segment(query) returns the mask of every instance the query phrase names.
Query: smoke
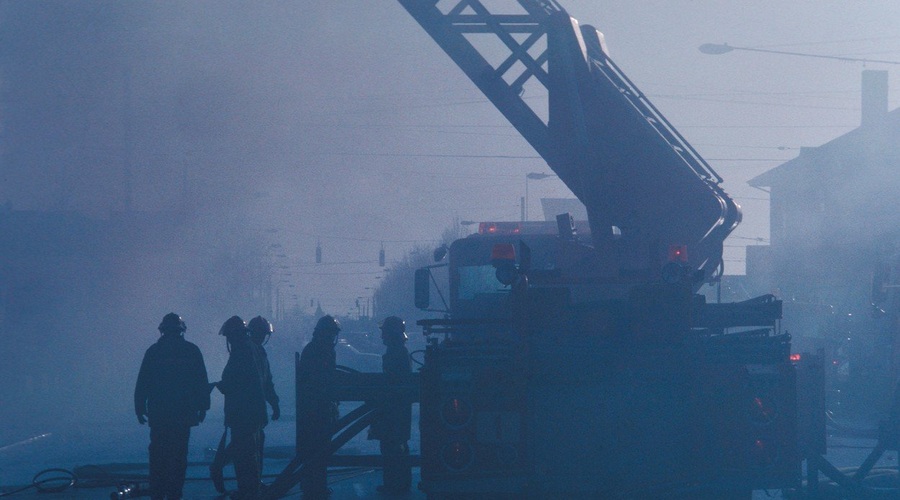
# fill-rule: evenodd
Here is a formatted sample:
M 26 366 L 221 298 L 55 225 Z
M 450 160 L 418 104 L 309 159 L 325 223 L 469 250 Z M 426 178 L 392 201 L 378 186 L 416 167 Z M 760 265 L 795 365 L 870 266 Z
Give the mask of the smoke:
M 0 368 L 4 398 L 0 421 L 38 429 L 61 425 L 60 412 L 77 421 L 116 419 L 131 412 L 131 392 L 143 351 L 157 339 L 156 324 L 170 310 L 181 314 L 189 326 L 186 336 L 204 351 L 211 380 L 219 375 L 228 355 L 215 332 L 230 315 L 273 315 L 278 299 L 295 306 L 313 299 L 329 312 L 341 314 L 354 297 L 375 285 L 377 253 L 383 240 L 391 262 L 429 233 L 434 239 L 450 217 L 446 210 L 423 210 L 424 217 L 409 218 L 411 205 L 430 202 L 433 192 L 408 184 L 405 172 L 421 169 L 419 158 L 395 159 L 370 155 L 393 153 L 420 130 L 397 126 L 398 121 L 426 123 L 442 110 L 415 107 L 434 96 L 404 96 L 396 83 L 416 78 L 419 69 L 399 58 L 414 51 L 383 26 L 403 12 L 398 7 L 379 9 L 327 2 L 253 3 L 240 2 L 138 3 L 89 0 L 64 4 L 48 1 L 0 3 L 0 77 L 2 81 L 0 222 L 3 352 L 14 353 Z M 312 267 L 313 250 L 318 241 L 323 246 L 323 266 Z M 438 159 L 425 167 L 434 175 L 451 162 Z M 305 332 L 281 332 L 284 338 L 299 338 Z M 441 204 L 446 205 L 447 186 L 443 187 Z
M 276 284 L 298 308 L 321 303 L 325 312 L 343 314 L 384 272 L 375 262 L 383 242 L 390 267 L 416 245 L 434 245 L 450 220 L 516 220 L 527 173 L 547 170 L 529 147 L 396 2 L 343 1 L 257 2 L 220 1 L 148 2 L 30 0 L 0 2 L 0 213 L 2 224 L 3 351 L 17 354 L 2 365 L 0 422 L 23 421 L 75 408 L 79 418 L 129 411 L 129 395 L 143 350 L 156 338 L 155 326 L 164 313 L 179 312 L 188 323 L 187 338 L 202 345 L 212 378 L 223 364 L 224 350 L 214 332 L 232 313 L 250 317 L 270 311 Z M 830 94 L 824 106 L 810 90 L 810 76 L 857 99 L 858 71 L 834 83 L 832 69 L 803 61 L 785 66 L 733 54 L 717 59 L 696 53 L 699 43 L 726 41 L 760 45 L 815 40 L 872 38 L 893 29 L 888 1 L 870 10 L 854 4 L 855 23 L 846 23 L 848 12 L 809 6 L 774 4 L 734 17 L 734 5 L 650 4 L 638 7 L 573 0 L 565 4 L 574 15 L 604 31 L 615 60 L 731 183 L 727 190 L 792 156 L 772 146 L 818 146 L 843 130 L 809 125 L 853 126 L 854 107 Z M 531 200 L 569 195 L 555 180 L 531 184 Z M 741 200 L 739 188 L 736 197 L 747 209 L 742 231 L 767 215 L 762 202 Z M 796 22 L 805 19 L 818 31 L 799 32 Z M 864 26 L 873 36 L 848 32 L 853 26 Z M 323 263 L 313 261 L 317 243 L 323 248 Z M 785 93 L 804 92 L 785 106 Z M 764 223 L 744 235 L 765 234 Z M 746 162 L 748 155 L 776 160 Z

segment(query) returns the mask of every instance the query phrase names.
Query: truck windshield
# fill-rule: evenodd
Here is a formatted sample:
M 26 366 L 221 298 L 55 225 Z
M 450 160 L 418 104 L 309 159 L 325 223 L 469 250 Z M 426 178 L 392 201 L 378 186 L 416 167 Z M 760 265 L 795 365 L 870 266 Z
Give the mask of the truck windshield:
M 497 279 L 495 273 L 495 268 L 491 265 L 473 265 L 471 266 L 461 266 L 458 268 L 459 278 L 458 299 L 463 300 L 474 300 L 478 295 L 498 292 L 503 286 Z
M 475 236 L 457 240 L 451 247 L 449 273 L 450 277 L 451 311 L 455 318 L 479 318 L 494 317 L 503 313 L 503 309 L 500 305 L 511 290 L 496 279 L 496 270 L 491 263 L 492 248 L 499 243 L 514 244 L 517 252 L 521 253 L 520 243 L 525 243 L 530 249 L 532 256 L 532 270 L 550 270 L 555 268 L 555 243 L 557 239 L 554 235 L 493 235 L 489 236 Z

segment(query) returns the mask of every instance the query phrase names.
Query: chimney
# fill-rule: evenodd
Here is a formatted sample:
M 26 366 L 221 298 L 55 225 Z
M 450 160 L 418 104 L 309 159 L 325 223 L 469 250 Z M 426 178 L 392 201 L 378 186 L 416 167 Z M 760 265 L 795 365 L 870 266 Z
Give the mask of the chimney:
M 861 110 L 861 126 L 867 126 L 876 125 L 882 122 L 887 115 L 888 111 L 888 72 L 884 70 L 863 70 L 862 75 Z

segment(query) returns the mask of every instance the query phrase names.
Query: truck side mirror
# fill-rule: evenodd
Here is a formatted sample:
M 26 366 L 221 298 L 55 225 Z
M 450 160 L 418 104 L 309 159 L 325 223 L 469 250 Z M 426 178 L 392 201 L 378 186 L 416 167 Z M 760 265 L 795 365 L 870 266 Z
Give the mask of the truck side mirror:
M 433 258 L 434 262 L 439 262 L 445 258 L 449 251 L 449 247 L 445 244 L 434 250 L 433 254 Z
M 571 241 L 576 240 L 577 234 L 574 219 L 570 213 L 566 212 L 567 213 L 560 214 L 556 216 L 558 234 L 561 239 Z
M 430 270 L 425 268 L 415 270 L 414 283 L 414 304 L 419 309 L 428 309 L 430 305 Z

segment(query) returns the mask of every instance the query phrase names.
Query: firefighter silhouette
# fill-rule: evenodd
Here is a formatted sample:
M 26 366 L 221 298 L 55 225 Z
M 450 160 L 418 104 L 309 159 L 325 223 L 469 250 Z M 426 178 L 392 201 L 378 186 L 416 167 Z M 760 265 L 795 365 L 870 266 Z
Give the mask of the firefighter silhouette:
M 411 402 L 395 398 L 391 398 L 380 406 L 369 432 L 369 439 L 376 439 L 380 441 L 380 449 L 383 459 L 383 484 L 377 488 L 379 492 L 401 494 L 410 490 L 412 479 L 411 468 L 408 462 L 411 421 Z M 386 347 L 386 351 L 382 358 L 382 367 L 389 384 L 402 384 L 412 374 L 408 350 L 405 345 L 408 337 L 405 332 L 405 322 L 397 316 L 388 316 L 380 325 L 382 341 Z
M 261 315 L 253 318 L 248 322 L 247 326 L 251 340 L 260 347 L 263 362 L 264 386 L 263 385 L 265 399 L 272 407 L 271 420 L 279 420 L 280 414 L 279 397 L 275 391 L 270 366 L 264 346 L 274 331 L 272 324 Z M 233 460 L 232 445 L 226 446 L 227 429 L 221 439 L 214 458 L 210 466 L 210 474 L 216 490 L 220 493 L 226 493 L 223 470 L 226 465 Z M 265 446 L 265 433 L 263 427 L 259 432 L 259 446 L 258 455 L 260 463 L 260 473 L 263 469 L 263 457 Z
M 256 316 L 248 322 L 249 335 L 252 341 L 258 346 L 262 356 L 263 366 L 263 386 L 265 401 L 272 407 L 271 420 L 279 420 L 280 416 L 280 412 L 279 397 L 275 391 L 271 370 L 266 351 L 264 346 L 274 331 L 272 324 L 262 316 Z M 262 470 L 262 462 L 265 439 L 264 429 L 260 429 L 260 470 Z
M 327 462 L 331 440 L 332 429 L 337 420 L 338 414 L 337 405 L 332 396 L 333 377 L 336 367 L 335 345 L 341 328 L 339 323 L 332 315 L 325 315 L 318 320 L 313 332 L 313 339 L 303 348 L 297 368 L 297 448 L 304 461 L 300 482 L 304 499 L 328 498 L 330 491 L 327 484 Z
M 202 354 L 197 346 L 182 337 L 187 328 L 181 317 L 173 312 L 164 316 L 158 327 L 161 336 L 158 341 L 147 349 L 140 368 L 134 394 L 134 404 L 138 422 L 142 425 L 149 422 L 150 432 L 149 459 L 149 476 L 151 499 L 181 499 L 185 479 L 190 428 L 202 422 L 210 406 L 209 387 L 207 373 Z
M 221 327 L 219 334 L 225 336 L 230 355 L 217 388 L 225 395 L 225 425 L 231 431 L 230 458 L 233 460 L 238 489 L 232 499 L 252 498 L 259 492 L 261 475 L 259 451 L 260 447 L 260 432 L 268 420 L 264 388 L 266 362 L 260 347 L 250 340 L 246 324 L 239 316 L 232 316 Z

